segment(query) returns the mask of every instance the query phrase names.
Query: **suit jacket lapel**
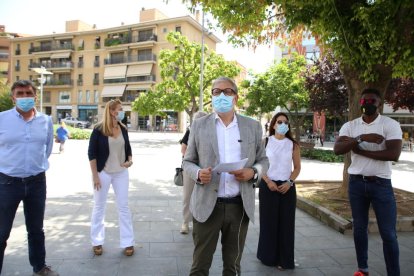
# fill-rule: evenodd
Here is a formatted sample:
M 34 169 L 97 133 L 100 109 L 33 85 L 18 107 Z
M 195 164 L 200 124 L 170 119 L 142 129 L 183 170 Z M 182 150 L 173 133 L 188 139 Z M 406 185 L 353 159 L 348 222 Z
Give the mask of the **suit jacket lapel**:
M 214 153 L 215 153 L 217 162 L 220 162 L 220 157 L 219 153 L 217 136 L 216 129 L 216 122 L 214 113 L 211 117 L 210 121 L 208 123 L 208 130 L 209 128 L 208 135 L 209 135 L 208 137 L 212 146 Z
M 247 147 L 249 140 L 248 142 L 249 133 L 249 129 L 245 124 L 245 120 L 244 122 L 243 117 L 237 114 L 236 113 L 238 125 L 240 134 L 240 138 L 241 142 L 240 141 L 241 147 L 241 158 L 243 159 L 248 157 L 248 147 Z

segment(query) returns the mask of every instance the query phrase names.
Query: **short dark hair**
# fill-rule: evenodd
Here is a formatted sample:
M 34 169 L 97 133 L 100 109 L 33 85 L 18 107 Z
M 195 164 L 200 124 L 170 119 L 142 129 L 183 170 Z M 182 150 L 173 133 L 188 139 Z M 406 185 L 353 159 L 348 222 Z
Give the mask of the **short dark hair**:
M 29 86 L 32 87 L 34 93 L 36 94 L 36 90 L 37 90 L 35 85 L 34 85 L 32 81 L 28 80 L 19 80 L 15 82 L 14 83 L 11 88 L 12 93 L 14 89 L 18 87 L 25 87 Z
M 361 94 L 362 97 L 365 94 L 374 94 L 379 98 L 381 99 L 381 95 L 378 89 L 374 88 L 367 88 L 363 90 Z

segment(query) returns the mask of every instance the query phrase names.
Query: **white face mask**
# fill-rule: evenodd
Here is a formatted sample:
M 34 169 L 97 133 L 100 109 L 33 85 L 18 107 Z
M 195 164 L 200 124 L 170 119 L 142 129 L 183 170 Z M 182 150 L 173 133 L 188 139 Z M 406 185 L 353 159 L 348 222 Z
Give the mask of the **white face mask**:
M 276 130 L 277 133 L 280 134 L 285 135 L 289 130 L 288 124 L 282 123 L 283 124 L 278 124 Z
M 215 111 L 219 113 L 225 113 L 231 111 L 233 108 L 233 102 L 234 96 L 227 96 L 223 93 L 222 93 L 218 96 L 213 96 L 212 99 L 212 104 Z
M 118 111 L 118 113 L 116 117 L 116 118 L 118 121 L 122 121 L 124 119 L 125 113 L 124 111 Z

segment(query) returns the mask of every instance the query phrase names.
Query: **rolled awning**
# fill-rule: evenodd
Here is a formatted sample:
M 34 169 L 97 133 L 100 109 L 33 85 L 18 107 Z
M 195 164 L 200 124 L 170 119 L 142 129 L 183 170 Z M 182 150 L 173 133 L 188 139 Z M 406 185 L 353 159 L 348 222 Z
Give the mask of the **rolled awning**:
M 121 97 L 123 94 L 125 90 L 126 85 L 119 85 L 117 86 L 104 86 L 103 90 L 101 94 L 102 97 Z
M 119 66 L 105 67 L 104 75 L 104 79 L 110 79 L 125 78 L 127 66 L 125 65 L 121 65 L 123 66 Z
M 151 63 L 147 64 L 132 65 L 128 66 L 127 75 L 127 77 L 140 76 L 146 76 L 151 75 L 151 72 L 153 64 Z
M 71 53 L 69 52 L 59 52 L 61 53 L 56 53 L 52 54 L 50 58 L 53 59 L 65 58 L 69 58 Z
M 151 89 L 151 85 L 149 84 L 139 84 L 135 85 L 128 85 L 126 89 L 126 90 L 130 91 L 128 90 L 147 90 Z

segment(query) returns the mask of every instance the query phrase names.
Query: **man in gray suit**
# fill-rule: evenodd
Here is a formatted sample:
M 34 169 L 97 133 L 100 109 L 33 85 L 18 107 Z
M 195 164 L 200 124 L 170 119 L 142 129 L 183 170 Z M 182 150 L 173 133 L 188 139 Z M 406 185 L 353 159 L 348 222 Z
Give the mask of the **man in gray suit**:
M 261 175 L 268 170 L 268 162 L 262 142 L 262 129 L 260 123 L 252 119 L 236 114 L 234 108 L 238 100 L 237 87 L 233 80 L 226 77 L 221 77 L 213 81 L 212 88 L 212 104 L 215 112 L 194 121 L 192 125 L 188 145 L 183 164 L 184 169 L 196 182 L 191 198 L 190 209 L 193 216 L 193 239 L 195 247 L 193 255 L 193 262 L 190 275 L 208 275 L 219 236 L 221 231 L 222 256 L 223 262 L 223 275 L 233 275 L 240 274 L 240 263 L 247 233 L 249 220 L 254 221 L 255 195 L 254 185 L 260 181 Z M 214 167 L 221 163 L 236 162 L 248 157 L 246 165 L 241 169 L 219 174 L 213 171 Z

